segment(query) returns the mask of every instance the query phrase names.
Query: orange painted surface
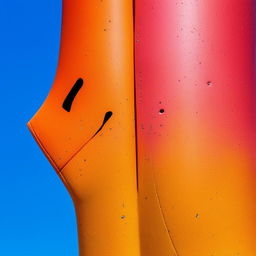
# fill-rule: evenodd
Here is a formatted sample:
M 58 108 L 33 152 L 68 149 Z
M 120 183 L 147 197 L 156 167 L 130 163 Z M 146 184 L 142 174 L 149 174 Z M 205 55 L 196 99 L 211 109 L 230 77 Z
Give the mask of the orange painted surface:
M 76 208 L 81 256 L 243 256 L 256 256 L 256 217 L 255 120 L 255 50 L 253 0 L 194 0 L 190 1 L 122 0 L 99 1 L 63 0 L 63 21 L 59 64 L 54 84 L 44 104 L 29 123 L 30 130 L 71 194 Z
M 74 0 L 76 1 L 63 0 L 63 21 L 59 62 L 56 78 L 48 97 L 38 112 L 29 123 L 29 127 L 43 150 L 70 192 L 76 208 L 78 224 L 80 249 L 80 255 L 101 256 L 117 255 L 130 256 L 139 256 L 136 175 L 135 129 L 134 116 L 134 85 L 133 42 L 133 17 L 132 0 L 92 1 Z M 83 85 L 77 93 L 69 112 L 63 109 L 62 105 L 73 86 L 79 78 L 83 79 Z M 108 111 L 113 113 L 99 132 L 95 135 L 102 125 L 105 115 Z

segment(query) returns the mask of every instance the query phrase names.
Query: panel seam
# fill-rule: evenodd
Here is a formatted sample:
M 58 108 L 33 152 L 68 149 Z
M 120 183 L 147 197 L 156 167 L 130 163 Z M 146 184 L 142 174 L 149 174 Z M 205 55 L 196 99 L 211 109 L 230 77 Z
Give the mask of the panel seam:
M 139 167 L 138 160 L 138 138 L 137 131 L 138 127 L 137 122 L 137 106 L 136 102 L 137 102 L 136 83 L 136 43 L 135 45 L 136 36 L 135 31 L 136 33 L 135 24 L 136 11 L 135 9 L 136 5 L 135 4 L 135 0 L 133 0 L 133 58 L 134 78 L 134 111 L 135 129 L 135 145 L 136 163 L 136 175 L 137 189 L 138 192 L 139 188 L 139 174 L 138 165 Z
M 179 256 L 178 252 L 175 246 L 172 238 L 168 228 L 167 225 L 165 215 L 164 215 L 160 200 L 157 189 L 155 179 L 153 174 L 154 187 L 156 195 L 156 196 L 160 210 L 160 211 L 164 225 L 169 238 L 170 242 L 171 243 L 174 250 L 176 256 Z

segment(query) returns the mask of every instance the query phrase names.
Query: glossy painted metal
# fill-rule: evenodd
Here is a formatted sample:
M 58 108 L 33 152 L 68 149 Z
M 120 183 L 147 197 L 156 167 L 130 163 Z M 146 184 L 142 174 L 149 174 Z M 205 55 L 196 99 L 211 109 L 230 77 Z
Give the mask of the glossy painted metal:
M 256 256 L 256 225 L 255 112 L 255 75 L 254 0 L 186 0 L 180 1 L 158 0 L 101 0 L 97 1 L 63 0 L 63 21 L 59 65 L 53 86 L 44 104 L 29 123 L 30 130 L 71 194 L 76 208 L 81 256 Z M 109 112 L 113 114 L 103 123 L 104 118 Z M 136 104 L 133 98 L 136 86 Z
M 135 132 L 134 113 L 134 74 L 133 51 L 133 4 L 131 0 L 90 1 L 76 0 L 63 0 L 63 20 L 59 63 L 55 81 L 48 97 L 38 112 L 29 123 L 29 127 L 37 141 L 63 181 L 71 194 L 76 208 L 78 225 L 80 256 L 107 256 L 112 255 L 139 256 L 136 169 Z M 80 77 L 84 82 L 74 99 L 70 112 L 63 109 L 62 105 L 73 86 Z M 112 115 L 99 133 L 95 134 L 101 126 L 106 112 L 112 111 Z
M 207 256 L 256 255 L 256 231 L 255 226 L 256 216 L 255 121 L 255 54 L 253 1 L 245 0 L 210 0 L 174 1 L 138 0 L 135 7 L 136 13 L 135 26 L 136 64 L 138 158 L 140 223 L 142 256 Z

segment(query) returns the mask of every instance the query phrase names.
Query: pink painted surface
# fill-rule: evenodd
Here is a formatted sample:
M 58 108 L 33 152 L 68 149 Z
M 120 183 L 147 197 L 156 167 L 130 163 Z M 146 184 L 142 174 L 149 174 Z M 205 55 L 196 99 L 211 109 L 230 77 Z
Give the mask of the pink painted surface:
M 216 256 L 241 255 L 251 256 L 256 255 L 256 234 L 255 230 L 256 210 L 255 206 L 256 201 L 255 148 L 255 56 L 253 0 L 192 0 L 176 1 L 136 0 L 135 42 L 137 113 L 139 169 L 139 188 L 141 212 L 142 248 L 147 256 L 156 255 L 153 247 L 160 246 L 161 242 L 154 234 L 154 224 L 150 227 L 146 226 L 145 218 L 155 224 L 157 218 L 162 218 L 162 232 L 167 237 L 162 246 L 167 249 L 158 256 L 172 255 L 195 256 L 218 255 Z M 158 215 L 147 212 L 151 207 L 158 208 Z

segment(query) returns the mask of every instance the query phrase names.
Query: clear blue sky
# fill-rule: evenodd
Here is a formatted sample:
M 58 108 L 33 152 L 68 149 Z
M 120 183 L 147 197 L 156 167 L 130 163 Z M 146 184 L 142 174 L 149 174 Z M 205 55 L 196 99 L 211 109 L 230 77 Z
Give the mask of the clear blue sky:
M 1 120 L 0 133 L 1 139 L 0 156 L 1 160 L 0 179 L 0 256 L 78 256 L 75 215 L 72 202 L 66 190 L 52 168 L 35 143 L 26 126 L 27 122 L 39 108 L 50 90 L 55 74 L 57 64 L 60 36 L 61 14 L 61 0 L 0 0 L 0 83 L 1 93 L 0 108 Z

